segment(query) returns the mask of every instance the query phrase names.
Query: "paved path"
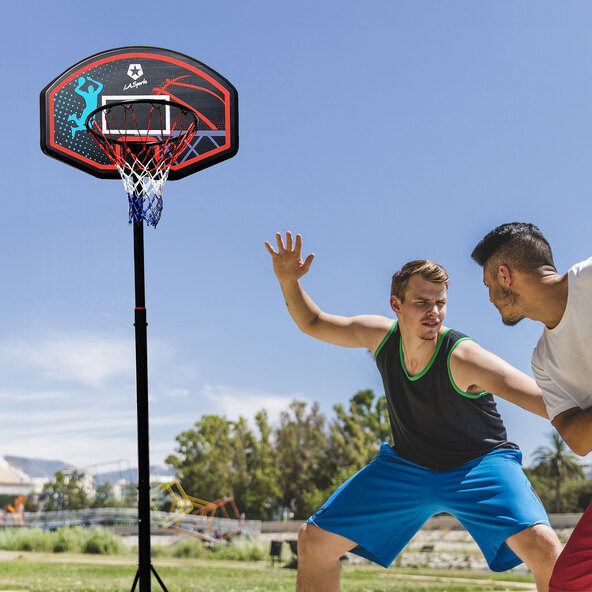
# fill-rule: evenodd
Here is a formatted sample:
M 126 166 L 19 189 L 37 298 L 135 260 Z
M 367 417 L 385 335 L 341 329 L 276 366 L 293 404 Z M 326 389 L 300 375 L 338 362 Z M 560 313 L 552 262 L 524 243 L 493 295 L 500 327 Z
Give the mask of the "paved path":
M 488 581 L 485 577 L 481 579 L 473 578 L 466 578 L 442 576 L 422 575 L 400 574 L 385 574 L 385 577 L 396 579 L 404 579 L 428 582 L 433 581 L 437 581 L 455 583 L 473 583 L 483 585 Z M 497 585 L 504 585 L 508 587 L 508 590 L 537 590 L 536 586 L 534 583 L 497 580 L 488 580 Z

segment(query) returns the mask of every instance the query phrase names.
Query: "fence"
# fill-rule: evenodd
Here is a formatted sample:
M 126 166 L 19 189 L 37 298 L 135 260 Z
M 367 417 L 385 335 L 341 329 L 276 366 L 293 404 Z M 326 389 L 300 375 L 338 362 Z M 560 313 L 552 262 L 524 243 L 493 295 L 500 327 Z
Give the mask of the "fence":
M 249 520 L 245 521 L 241 520 L 157 511 L 151 511 L 151 525 L 175 532 L 184 533 L 202 538 L 213 542 L 225 540 L 236 534 L 249 535 L 259 534 L 261 530 L 261 521 Z M 98 508 L 97 509 L 63 510 L 40 512 L 24 512 L 24 524 L 8 524 L 4 526 L 21 527 L 36 527 L 45 530 L 54 530 L 60 527 L 80 525 L 84 526 L 105 525 L 137 525 L 138 521 L 137 508 Z

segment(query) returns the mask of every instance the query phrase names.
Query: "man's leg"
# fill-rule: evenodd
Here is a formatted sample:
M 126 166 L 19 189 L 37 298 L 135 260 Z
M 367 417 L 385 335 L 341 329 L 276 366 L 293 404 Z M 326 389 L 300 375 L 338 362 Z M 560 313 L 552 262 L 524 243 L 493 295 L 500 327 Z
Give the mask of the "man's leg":
M 298 539 L 298 557 L 297 592 L 338 592 L 340 588 L 340 565 L 339 558 L 345 553 L 356 547 L 356 543 L 344 537 L 327 531 L 309 523 L 305 523 L 300 527 Z
M 527 565 L 534 575 L 538 592 L 549 592 L 549 582 L 556 561 L 562 549 L 561 544 L 554 530 L 545 524 L 536 524 L 508 538 L 505 542 L 519 558 Z

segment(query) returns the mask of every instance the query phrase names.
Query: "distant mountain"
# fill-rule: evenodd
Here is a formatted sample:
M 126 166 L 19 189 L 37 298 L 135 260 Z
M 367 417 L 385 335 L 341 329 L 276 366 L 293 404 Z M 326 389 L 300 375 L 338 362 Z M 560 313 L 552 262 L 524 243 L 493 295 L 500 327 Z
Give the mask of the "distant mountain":
M 5 460 L 11 465 L 23 471 L 32 478 L 50 478 L 54 476 L 56 471 L 71 467 L 72 465 L 63 461 L 55 460 L 48 460 L 36 458 L 30 458 L 15 456 L 4 456 Z
M 4 459 L 11 465 L 19 469 L 32 478 L 45 478 L 49 479 L 53 477 L 57 471 L 67 468 L 76 468 L 70 463 L 57 460 L 48 460 L 36 458 L 31 458 L 15 456 L 4 456 Z M 102 472 L 95 467 L 90 468 L 96 472 L 96 483 L 98 484 L 109 481 L 113 484 L 119 480 L 124 479 L 128 482 L 136 482 L 138 478 L 138 472 L 136 467 L 129 467 L 116 471 Z M 152 475 L 161 475 L 169 478 L 173 480 L 175 476 L 174 471 L 168 467 L 152 465 L 150 471 Z

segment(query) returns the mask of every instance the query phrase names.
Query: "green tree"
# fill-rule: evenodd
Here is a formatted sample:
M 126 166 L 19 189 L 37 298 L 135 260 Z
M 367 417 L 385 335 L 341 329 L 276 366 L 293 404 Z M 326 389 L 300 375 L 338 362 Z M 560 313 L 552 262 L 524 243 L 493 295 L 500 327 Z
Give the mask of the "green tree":
M 349 406 L 347 410 L 340 403 L 334 406 L 336 417 L 331 424 L 330 430 L 329 443 L 330 452 L 328 456 L 334 460 L 335 468 L 332 485 L 337 485 L 368 464 L 375 456 L 381 443 L 391 439 L 391 433 L 385 396 L 377 398 L 372 390 L 363 390 L 355 394 L 349 401 Z
M 189 495 L 210 501 L 232 496 L 240 512 L 245 514 L 251 519 L 263 519 L 272 517 L 280 496 L 274 450 L 270 438 L 271 432 L 265 411 L 260 411 L 256 416 L 256 422 L 259 432 L 258 436 L 251 431 L 245 418 L 241 417 L 236 421 L 230 421 L 223 417 L 209 415 L 196 422 L 195 427 L 180 434 L 176 438 L 178 445 L 176 453 L 166 459 L 167 464 L 174 467 L 183 488 Z
M 80 480 L 80 474 L 75 470 L 71 476 L 67 476 L 61 471 L 57 471 L 52 481 L 47 483 L 43 486 L 40 498 L 44 500 L 42 510 L 47 511 L 61 509 L 69 510 L 84 509 L 90 506 L 89 498 Z
M 214 415 L 203 415 L 201 420 L 195 423 L 195 428 L 183 432 L 176 437 L 177 445 L 176 455 L 170 455 L 165 462 L 175 468 L 178 477 L 184 489 L 189 495 L 209 501 L 233 495 L 232 488 L 232 464 L 233 452 L 231 442 L 232 422 L 223 417 Z
M 325 469 L 329 477 L 303 493 L 303 502 L 305 513 L 309 515 L 318 509 L 323 502 L 347 479 L 370 462 L 376 454 L 381 443 L 392 439 L 385 396 L 377 398 L 372 390 L 363 390 L 358 392 L 350 399 L 347 409 L 341 404 L 334 405 L 335 418 L 330 422 L 327 449 L 325 455 Z
M 562 486 L 562 490 L 561 494 L 562 498 L 562 509 L 564 512 L 583 513 L 592 502 L 592 481 L 587 479 L 585 480 L 572 481 Z
M 248 459 L 248 467 L 250 478 L 248 489 L 246 493 L 245 507 L 246 515 L 252 518 L 268 520 L 272 519 L 279 508 L 281 493 L 279 482 L 279 473 L 274 445 L 272 441 L 272 429 L 269 424 L 267 412 L 262 410 L 256 414 L 255 419 L 259 434 L 258 438 L 253 437 L 250 449 L 251 453 Z
M 291 509 L 296 519 L 308 518 L 308 508 L 305 502 L 305 493 L 326 489 L 330 483 L 332 474 L 329 469 L 332 465 L 327 458 L 327 449 L 328 439 L 325 431 L 326 419 L 319 409 L 318 403 L 314 403 L 308 410 L 307 403 L 295 400 L 290 404 L 288 412 L 281 412 L 279 425 L 275 433 L 275 442 L 281 494 L 281 505 Z
M 95 496 L 90 506 L 92 508 L 110 508 L 116 506 L 116 501 L 114 497 L 113 488 L 112 484 L 108 481 L 102 483 L 97 486 Z
M 558 432 L 554 431 L 548 434 L 551 441 L 551 445 L 538 447 L 534 453 L 534 459 L 536 464 L 533 470 L 533 474 L 548 478 L 553 485 L 555 494 L 555 513 L 561 512 L 561 489 L 562 483 L 572 480 L 579 480 L 585 478 L 580 459 L 570 451 Z

